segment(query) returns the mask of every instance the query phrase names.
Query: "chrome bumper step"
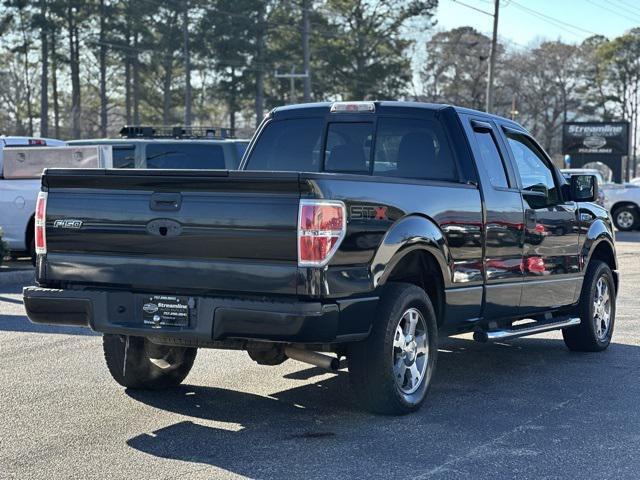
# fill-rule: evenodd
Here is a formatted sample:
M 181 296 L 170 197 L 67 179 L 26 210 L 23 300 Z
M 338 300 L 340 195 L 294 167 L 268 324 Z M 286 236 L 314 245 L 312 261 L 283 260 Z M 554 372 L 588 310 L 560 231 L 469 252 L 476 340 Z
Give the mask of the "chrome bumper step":
M 579 325 L 581 322 L 580 318 L 570 318 L 572 317 L 556 321 L 534 322 L 521 325 L 517 325 L 511 328 L 483 331 L 482 330 L 474 332 L 473 339 L 479 342 L 492 342 L 532 335 Z

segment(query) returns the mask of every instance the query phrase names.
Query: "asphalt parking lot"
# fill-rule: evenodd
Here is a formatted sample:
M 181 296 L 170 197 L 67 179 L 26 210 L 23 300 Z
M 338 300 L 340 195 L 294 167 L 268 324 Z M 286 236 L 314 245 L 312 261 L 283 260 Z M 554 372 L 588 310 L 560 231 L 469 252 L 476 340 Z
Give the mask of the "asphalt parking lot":
M 145 393 L 123 390 L 110 378 L 102 358 L 101 337 L 87 330 L 30 325 L 23 313 L 19 282 L 0 283 L 0 479 L 9 478 L 287 478 L 411 478 L 534 479 L 547 478 L 640 479 L 640 323 L 635 311 L 640 305 L 640 232 L 617 235 L 621 280 L 615 331 L 611 347 L 604 353 L 580 354 L 567 351 L 558 332 L 494 345 L 476 344 L 468 337 L 442 341 L 438 369 L 428 403 L 418 413 L 398 418 L 374 416 L 359 411 L 350 393 L 346 370 L 334 375 L 292 360 L 278 367 L 256 366 L 244 352 L 200 351 L 194 369 L 183 386 L 173 391 Z

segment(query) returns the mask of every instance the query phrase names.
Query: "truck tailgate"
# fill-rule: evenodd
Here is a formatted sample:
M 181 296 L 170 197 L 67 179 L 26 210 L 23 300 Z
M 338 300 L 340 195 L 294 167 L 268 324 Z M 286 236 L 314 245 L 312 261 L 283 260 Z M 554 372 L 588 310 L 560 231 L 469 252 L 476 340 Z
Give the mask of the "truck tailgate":
M 309 187 L 294 173 L 163 170 L 46 170 L 42 184 L 48 191 L 46 229 L 48 253 L 39 274 L 48 284 L 59 280 L 86 285 L 107 285 L 145 291 L 178 291 L 182 289 L 227 292 L 296 294 L 297 262 L 296 230 L 298 206 L 301 189 Z

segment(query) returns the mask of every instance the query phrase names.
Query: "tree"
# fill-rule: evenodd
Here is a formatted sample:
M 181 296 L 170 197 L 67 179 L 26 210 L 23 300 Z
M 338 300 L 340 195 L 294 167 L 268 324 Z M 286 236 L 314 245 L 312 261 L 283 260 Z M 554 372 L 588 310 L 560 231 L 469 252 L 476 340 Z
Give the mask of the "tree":
M 72 1 L 68 1 L 66 9 L 66 17 L 69 54 L 68 58 L 70 69 L 71 85 L 72 89 L 71 96 L 71 134 L 73 138 L 81 138 L 81 118 L 82 110 L 80 76 L 80 29 L 79 25 L 80 21 L 80 12 L 84 2 Z
M 623 35 L 601 45 L 598 50 L 608 77 L 610 86 L 613 94 L 609 98 L 616 106 L 622 118 L 631 122 L 633 126 L 632 138 L 633 152 L 633 176 L 636 172 L 637 136 L 637 126 L 639 111 L 640 63 L 640 28 L 634 28 Z M 631 172 L 631 162 L 627 162 L 626 180 L 630 180 Z
M 397 98 L 403 95 L 411 79 L 410 61 L 405 53 L 411 43 L 402 33 L 403 27 L 412 19 L 421 18 L 423 27 L 429 26 L 432 15 L 437 4 L 437 0 L 394 0 L 369 2 L 364 0 L 327 0 L 325 7 L 329 21 L 329 30 L 326 41 L 331 46 L 328 72 L 334 79 L 333 93 L 347 100 L 379 98 Z
M 48 19 L 48 6 L 46 0 L 39 0 L 39 13 L 34 17 L 33 22 L 34 28 L 40 29 L 41 66 L 40 99 L 40 134 L 43 136 L 48 136 L 49 122 L 48 84 L 49 82 L 48 76 L 49 70 L 49 44 L 48 40 L 50 27 Z
M 32 28 L 33 13 L 29 3 L 25 0 L 9 0 L 4 3 L 7 8 L 13 11 L 12 19 L 17 32 L 16 38 L 17 42 L 12 51 L 20 56 L 22 67 L 23 85 L 25 89 L 25 105 L 27 112 L 27 134 L 32 136 L 34 132 L 32 96 L 33 98 L 33 82 L 31 74 L 30 56 L 34 41 L 33 36 L 34 32 Z
M 577 89 L 578 96 L 581 100 L 578 108 L 579 114 L 588 118 L 599 119 L 610 121 L 613 117 L 613 112 L 610 106 L 611 100 L 609 93 L 609 79 L 607 69 L 603 57 L 604 45 L 610 41 L 602 35 L 594 35 L 584 40 L 579 47 L 580 51 L 579 55 L 580 59 L 580 83 Z
M 423 86 L 423 96 L 426 101 L 448 103 L 467 106 L 471 108 L 482 109 L 485 103 L 488 60 L 491 47 L 491 39 L 470 27 L 460 27 L 452 30 L 436 33 L 427 43 L 427 59 L 420 73 Z M 502 46 L 498 45 L 498 55 L 502 54 Z

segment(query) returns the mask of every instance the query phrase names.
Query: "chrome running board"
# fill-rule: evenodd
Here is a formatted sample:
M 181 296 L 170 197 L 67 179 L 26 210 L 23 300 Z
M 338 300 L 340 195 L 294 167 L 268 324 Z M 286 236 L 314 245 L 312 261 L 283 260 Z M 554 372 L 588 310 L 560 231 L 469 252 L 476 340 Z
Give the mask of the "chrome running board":
M 559 321 L 550 322 L 552 321 L 530 323 L 519 326 L 515 326 L 511 328 L 485 331 L 475 331 L 473 337 L 475 341 L 482 342 L 491 342 L 521 337 L 532 335 L 579 325 L 581 322 L 580 318 L 566 318 Z

